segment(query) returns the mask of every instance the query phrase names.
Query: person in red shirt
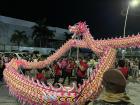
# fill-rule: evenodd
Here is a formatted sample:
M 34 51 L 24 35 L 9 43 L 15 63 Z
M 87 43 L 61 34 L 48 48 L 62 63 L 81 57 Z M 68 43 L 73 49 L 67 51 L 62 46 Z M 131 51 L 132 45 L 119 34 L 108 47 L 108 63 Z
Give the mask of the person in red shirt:
M 61 76 L 61 69 L 59 65 L 58 66 L 57 62 L 54 62 L 53 67 L 55 74 L 54 83 L 53 81 L 53 86 L 57 83 L 59 83 L 59 80 Z
M 39 72 L 36 74 L 36 79 L 38 79 L 40 81 L 44 81 L 45 78 L 43 72 L 42 74 L 42 69 L 38 69 L 37 71 Z
M 61 68 L 62 72 L 62 78 L 64 79 L 65 78 L 67 74 L 66 73 L 66 68 L 68 64 L 68 59 L 67 58 L 63 58 L 61 62 L 60 63 Z
M 66 75 L 64 75 L 64 78 L 62 84 L 64 84 L 67 77 L 68 77 L 68 85 L 70 85 L 71 78 L 70 80 L 72 73 L 73 68 L 74 70 L 75 65 L 74 61 L 71 59 L 70 58 L 66 67 Z
M 125 60 L 119 60 L 118 64 L 119 68 L 119 69 L 126 79 L 128 78 L 128 69 L 125 65 Z
M 87 68 L 88 70 L 88 65 L 86 61 L 86 59 L 85 61 L 84 59 L 80 61 L 78 65 L 77 63 L 78 67 L 77 72 L 77 87 L 79 87 L 78 84 L 81 84 L 82 86 L 83 82 L 83 78 L 84 80 L 86 73 Z

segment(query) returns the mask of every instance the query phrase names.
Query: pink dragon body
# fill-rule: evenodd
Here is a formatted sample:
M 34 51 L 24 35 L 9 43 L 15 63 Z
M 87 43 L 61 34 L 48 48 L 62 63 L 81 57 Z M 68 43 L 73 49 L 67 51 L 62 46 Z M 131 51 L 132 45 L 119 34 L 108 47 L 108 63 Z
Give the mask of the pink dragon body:
M 107 70 L 112 67 L 113 63 L 115 60 L 116 52 L 115 48 L 123 48 L 140 46 L 140 35 L 133 36 L 124 38 L 119 38 L 104 40 L 94 40 L 88 29 L 86 24 L 84 22 L 80 22 L 73 26 L 70 26 L 70 31 L 78 35 L 82 35 L 83 39 L 81 40 L 71 39 L 68 41 L 46 60 L 38 62 L 28 62 L 24 60 L 17 60 L 13 59 L 6 65 L 6 69 L 4 71 L 4 78 L 6 82 L 9 89 L 9 93 L 18 98 L 21 103 L 28 103 L 32 105 L 80 105 L 84 104 L 87 100 L 92 99 L 96 99 L 99 94 L 101 89 L 102 89 L 102 84 L 101 84 L 103 73 Z M 43 83 L 39 83 L 39 81 L 35 82 L 33 78 L 26 77 L 19 73 L 18 70 L 19 66 L 23 65 L 22 66 L 27 69 L 38 68 L 42 68 L 51 63 L 59 58 L 71 48 L 72 47 L 88 48 L 90 49 L 97 54 L 100 55 L 100 60 L 92 74 L 84 83 L 84 84 L 79 87 L 81 88 L 76 89 L 74 84 L 73 87 L 65 87 L 60 84 L 60 88 L 56 88 L 51 85 L 47 86 Z

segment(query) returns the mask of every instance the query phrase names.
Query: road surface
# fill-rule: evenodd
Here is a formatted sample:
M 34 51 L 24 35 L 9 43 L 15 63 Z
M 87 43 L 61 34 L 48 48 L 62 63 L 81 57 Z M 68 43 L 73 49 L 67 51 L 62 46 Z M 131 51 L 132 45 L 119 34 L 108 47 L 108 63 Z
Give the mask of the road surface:
M 138 81 L 130 80 L 128 84 L 127 83 L 127 87 L 126 90 L 132 101 L 133 104 L 134 102 L 134 105 L 140 105 L 140 78 Z M 19 104 L 17 100 L 13 97 L 9 95 L 8 90 L 5 85 L 0 83 L 0 105 L 22 105 L 20 104 Z M 51 81 L 52 83 L 52 80 Z

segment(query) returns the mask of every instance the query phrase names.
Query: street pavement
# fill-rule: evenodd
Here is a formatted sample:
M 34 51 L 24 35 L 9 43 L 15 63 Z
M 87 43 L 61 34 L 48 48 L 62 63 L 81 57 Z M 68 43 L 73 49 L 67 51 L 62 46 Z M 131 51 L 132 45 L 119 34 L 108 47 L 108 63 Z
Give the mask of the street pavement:
M 136 81 L 132 80 L 130 80 L 127 85 L 126 91 L 128 95 L 128 97 L 129 95 L 133 104 L 134 102 L 134 105 L 140 105 L 140 79 Z M 9 89 L 7 89 L 5 84 L 0 83 L 0 105 L 20 105 L 22 104 L 18 103 L 18 101 L 13 97 L 9 95 L 8 90 Z M 48 81 L 52 83 L 53 81 L 54 80 L 50 80 Z M 65 85 L 67 85 L 66 83 Z M 67 84 L 67 81 L 66 82 Z
M 140 105 L 140 78 L 138 78 L 137 81 L 132 79 L 130 79 L 128 85 L 127 83 L 126 91 L 128 95 L 131 99 L 131 102 L 135 105 Z
M 22 105 L 20 104 L 19 104 L 15 98 L 9 95 L 8 89 L 7 89 L 5 84 L 0 83 L 0 105 Z

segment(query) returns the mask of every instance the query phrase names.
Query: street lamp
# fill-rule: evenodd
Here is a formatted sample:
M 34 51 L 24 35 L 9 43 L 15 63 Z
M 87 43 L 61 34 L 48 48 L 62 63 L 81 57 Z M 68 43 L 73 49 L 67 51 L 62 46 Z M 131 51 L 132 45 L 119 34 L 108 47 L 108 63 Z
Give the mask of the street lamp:
M 123 33 L 123 37 L 125 37 L 126 31 L 126 29 L 127 19 L 130 7 L 136 7 L 139 3 L 140 1 L 136 0 L 130 0 L 132 1 L 128 3 L 127 9 L 125 17 L 124 29 Z M 122 58 L 125 58 L 125 54 L 126 50 L 127 49 L 122 50 Z
M 134 0 L 130 2 L 130 6 L 133 7 L 134 7 L 138 6 L 139 2 L 138 0 Z
M 136 0 L 132 0 L 132 1 L 128 3 L 128 5 L 125 17 L 124 29 L 123 33 L 124 31 L 123 36 L 124 37 L 125 37 L 126 27 L 127 19 L 130 7 L 131 6 L 132 7 L 136 7 L 139 3 L 140 1 Z

